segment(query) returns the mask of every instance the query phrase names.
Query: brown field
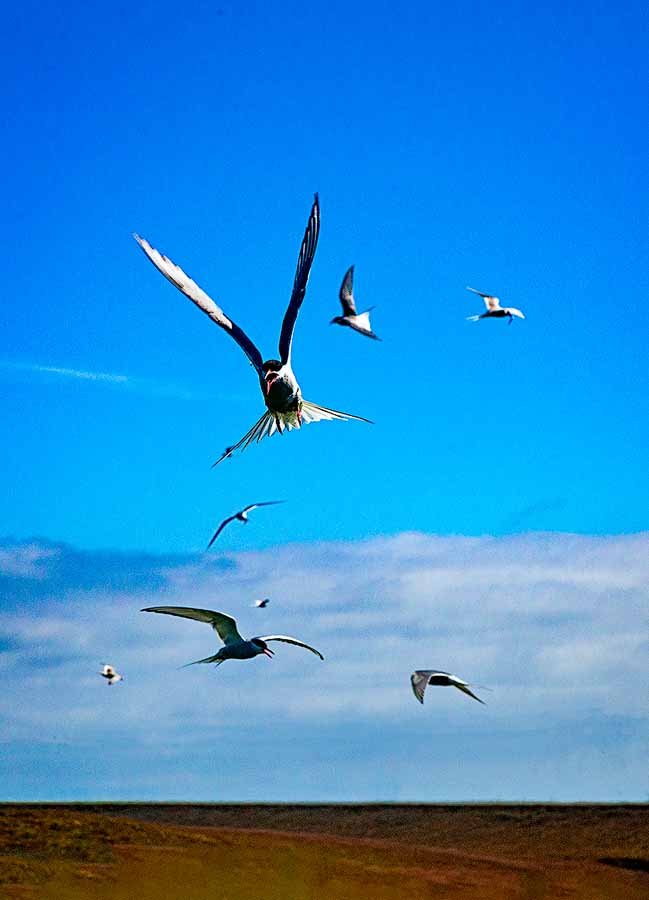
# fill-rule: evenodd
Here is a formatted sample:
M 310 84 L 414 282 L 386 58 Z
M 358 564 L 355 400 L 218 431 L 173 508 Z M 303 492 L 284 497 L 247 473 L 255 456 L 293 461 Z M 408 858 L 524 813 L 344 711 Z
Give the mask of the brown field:
M 649 807 L 645 805 L 387 805 L 35 804 L 0 804 L 0 898 L 60 900 L 288 900 L 493 900 L 578 898 L 584 900 L 647 900 L 649 896 Z

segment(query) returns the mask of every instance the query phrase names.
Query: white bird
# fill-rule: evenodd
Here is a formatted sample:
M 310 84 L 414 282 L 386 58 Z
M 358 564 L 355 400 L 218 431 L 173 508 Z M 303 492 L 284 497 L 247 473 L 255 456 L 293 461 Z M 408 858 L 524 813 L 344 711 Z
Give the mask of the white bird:
M 134 238 L 148 258 L 165 277 L 218 325 L 231 335 L 245 353 L 257 373 L 267 410 L 249 431 L 236 443 L 228 447 L 214 465 L 231 456 L 238 449 L 245 450 L 255 439 L 257 443 L 265 437 L 300 427 L 304 423 L 333 419 L 370 421 L 361 417 L 319 406 L 303 399 L 300 387 L 291 368 L 291 352 L 293 333 L 299 311 L 305 296 L 308 279 L 318 240 L 320 224 L 319 200 L 316 193 L 300 250 L 291 297 L 282 324 L 279 342 L 279 359 L 271 359 L 264 362 L 258 348 L 249 338 L 184 271 L 137 234 Z M 225 390 L 230 389 L 230 381 L 223 379 Z
M 466 318 L 470 321 L 478 321 L 479 319 L 491 317 L 501 318 L 508 317 L 511 325 L 514 316 L 525 320 L 524 314 L 518 309 L 511 307 L 501 307 L 499 298 L 481 292 L 467 286 L 467 290 L 477 294 L 482 297 L 487 308 L 486 312 L 480 315 L 475 315 Z
M 112 665 L 104 664 L 101 673 L 102 677 L 106 678 L 109 686 L 110 686 L 120 681 L 124 680 L 122 675 L 116 672 Z
M 222 521 L 218 528 L 212 537 L 206 549 L 210 549 L 210 548 L 226 525 L 235 520 L 239 520 L 245 524 L 248 522 L 248 513 L 257 508 L 270 505 L 275 505 L 283 503 L 285 501 L 268 501 L 254 504 L 248 506 Z
M 435 670 L 415 670 L 411 676 L 411 683 L 414 694 L 422 705 L 424 701 L 424 695 L 427 685 L 448 686 L 453 686 L 465 693 L 484 705 L 484 701 L 477 697 L 469 688 L 468 683 L 457 677 L 446 672 Z
M 376 307 L 371 307 L 362 313 L 357 314 L 353 293 L 353 284 L 354 266 L 352 265 L 347 271 L 344 277 L 340 288 L 339 297 L 343 311 L 343 316 L 338 316 L 333 318 L 330 323 L 349 327 L 362 334 L 375 340 L 381 340 L 372 330 L 370 323 L 370 319 L 369 312 Z
M 218 665 L 229 659 L 249 659 L 262 654 L 272 658 L 274 652 L 267 647 L 267 642 L 272 641 L 284 642 L 305 648 L 323 660 L 324 658 L 319 651 L 296 638 L 284 635 L 268 635 L 244 640 L 238 631 L 236 621 L 228 615 L 215 611 L 183 607 L 159 606 L 140 610 L 145 611 L 172 615 L 191 619 L 208 624 L 215 630 L 224 645 L 217 653 L 212 656 L 187 664 L 214 663 Z
M 270 602 L 270 598 L 263 598 L 265 599 L 256 600 L 254 604 L 255 609 L 256 608 L 266 608 Z

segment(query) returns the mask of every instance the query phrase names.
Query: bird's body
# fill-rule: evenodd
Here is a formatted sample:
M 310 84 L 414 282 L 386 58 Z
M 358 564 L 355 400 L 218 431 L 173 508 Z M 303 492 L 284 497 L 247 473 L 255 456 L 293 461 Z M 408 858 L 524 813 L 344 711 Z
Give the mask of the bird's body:
M 243 522 L 245 525 L 248 521 L 248 513 L 255 509 L 260 507 L 279 504 L 285 501 L 269 501 L 253 504 L 248 506 L 222 521 L 212 537 L 206 549 L 210 549 L 210 548 L 224 528 L 231 522 L 237 520 Z
M 411 685 L 414 693 L 419 702 L 423 704 L 425 690 L 428 685 L 445 686 L 453 686 L 474 699 L 483 704 L 485 703 L 471 691 L 467 682 L 449 673 L 438 670 L 417 670 L 411 674 Z
M 467 317 L 468 321 L 477 321 L 484 318 L 508 318 L 511 325 L 514 316 L 523 319 L 526 318 L 521 310 L 511 307 L 501 307 L 499 298 L 491 295 L 480 292 L 470 287 L 466 289 L 482 297 L 487 308 L 484 314 Z
M 279 359 L 270 359 L 264 362 L 259 350 L 242 329 L 237 326 L 196 283 L 168 258 L 162 255 L 137 233 L 134 237 L 148 258 L 165 277 L 218 325 L 230 334 L 242 349 L 256 370 L 267 410 L 244 437 L 229 447 L 214 465 L 229 457 L 237 450 L 244 450 L 254 441 L 258 442 L 274 433 L 301 427 L 303 423 L 331 419 L 370 421 L 361 417 L 319 406 L 303 399 L 300 388 L 291 366 L 291 350 L 293 333 L 299 310 L 303 301 L 319 235 L 320 221 L 319 201 L 316 193 L 300 250 L 291 297 L 282 324 L 279 342 Z
M 357 313 L 353 293 L 353 286 L 354 266 L 352 265 L 345 274 L 339 292 L 339 297 L 343 311 L 343 315 L 334 317 L 329 324 L 337 324 L 348 327 L 374 340 L 381 340 L 372 330 L 369 315 L 374 306 L 361 313 Z
M 111 686 L 116 683 L 123 680 L 123 676 L 116 671 L 112 665 L 104 664 L 100 673 L 107 681 L 108 685 Z
M 272 658 L 274 652 L 266 644 L 270 641 L 278 641 L 292 644 L 303 647 L 323 659 L 322 654 L 314 648 L 295 638 L 284 635 L 269 635 L 261 637 L 256 637 L 246 640 L 239 634 L 235 619 L 225 614 L 210 610 L 182 607 L 173 607 L 163 606 L 143 609 L 142 611 L 159 613 L 192 619 L 209 624 L 217 633 L 224 645 L 217 653 L 209 657 L 188 664 L 212 663 L 219 665 L 229 659 L 250 659 L 262 654 Z
M 256 600 L 254 604 L 255 609 L 256 608 L 266 608 L 270 602 L 270 598 L 263 598 L 265 599 Z

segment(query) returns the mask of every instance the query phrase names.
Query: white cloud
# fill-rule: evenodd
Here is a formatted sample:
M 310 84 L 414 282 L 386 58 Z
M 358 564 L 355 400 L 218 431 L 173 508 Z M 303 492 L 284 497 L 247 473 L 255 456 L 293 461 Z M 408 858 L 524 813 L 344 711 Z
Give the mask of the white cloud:
M 649 592 L 649 536 L 599 538 L 533 534 L 508 538 L 443 538 L 414 534 L 353 543 L 291 545 L 231 556 L 234 567 L 222 568 L 217 557 L 141 562 L 133 591 L 74 585 L 75 569 L 66 582 L 64 547 L 55 558 L 58 580 L 34 607 L 10 606 L 0 625 L 0 639 L 9 643 L 1 661 L 3 676 L 0 710 L 10 734 L 29 740 L 107 737 L 117 724 L 132 744 L 197 742 L 259 721 L 269 730 L 297 722 L 309 727 L 346 727 L 352 735 L 381 723 L 391 732 L 442 722 L 460 736 L 466 729 L 525 733 L 552 723 L 563 728 L 587 715 L 603 722 L 622 716 L 637 722 L 646 714 L 646 698 L 638 686 L 646 663 L 645 614 Z M 275 659 L 177 669 L 216 650 L 219 641 L 206 625 L 138 611 L 149 605 L 184 605 L 217 609 L 236 616 L 243 635 L 290 633 L 323 650 L 325 662 L 300 649 L 278 644 Z M 438 667 L 492 689 L 481 693 L 488 707 L 481 707 L 451 689 L 429 689 L 423 710 L 410 694 L 409 672 L 422 667 Z M 47 584 L 48 553 L 32 544 L 0 549 L 2 568 L 18 577 L 32 565 L 41 591 Z M 126 682 L 108 689 L 96 673 L 104 660 L 125 674 Z M 255 610 L 250 605 L 258 596 L 272 597 L 268 610 Z M 125 555 L 120 564 L 135 571 L 137 565 Z M 83 565 L 93 570 L 92 553 Z

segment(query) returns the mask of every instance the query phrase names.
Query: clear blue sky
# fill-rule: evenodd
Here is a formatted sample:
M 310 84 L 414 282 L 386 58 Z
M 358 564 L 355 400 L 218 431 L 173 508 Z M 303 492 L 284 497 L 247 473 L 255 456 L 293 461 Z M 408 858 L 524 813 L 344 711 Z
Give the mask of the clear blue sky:
M 544 532 L 621 535 L 647 530 L 649 419 L 647 347 L 649 320 L 646 48 L 648 21 L 641 3 L 444 4 L 217 4 L 191 1 L 179 4 L 22 3 L 7 11 L 0 48 L 6 133 L 0 238 L 4 252 L 0 350 L 0 413 L 7 437 L 0 444 L 2 534 L 26 546 L 64 545 L 83 553 L 150 554 L 156 561 L 196 559 L 221 517 L 254 500 L 286 499 L 287 505 L 258 513 L 253 525 L 227 534 L 228 552 L 397 536 L 404 532 L 468 536 Z M 211 471 L 210 463 L 247 430 L 264 410 L 257 380 L 239 348 L 153 269 L 130 236 L 136 230 L 190 273 L 259 345 L 265 359 L 274 355 L 312 196 L 318 190 L 323 213 L 320 242 L 295 336 L 293 363 L 306 399 L 371 418 L 377 423 L 321 423 L 264 443 Z M 358 306 L 377 306 L 372 319 L 382 344 L 328 324 L 337 313 L 339 280 L 353 262 Z M 493 293 L 526 313 L 525 322 L 464 321 L 482 307 L 466 284 Z

